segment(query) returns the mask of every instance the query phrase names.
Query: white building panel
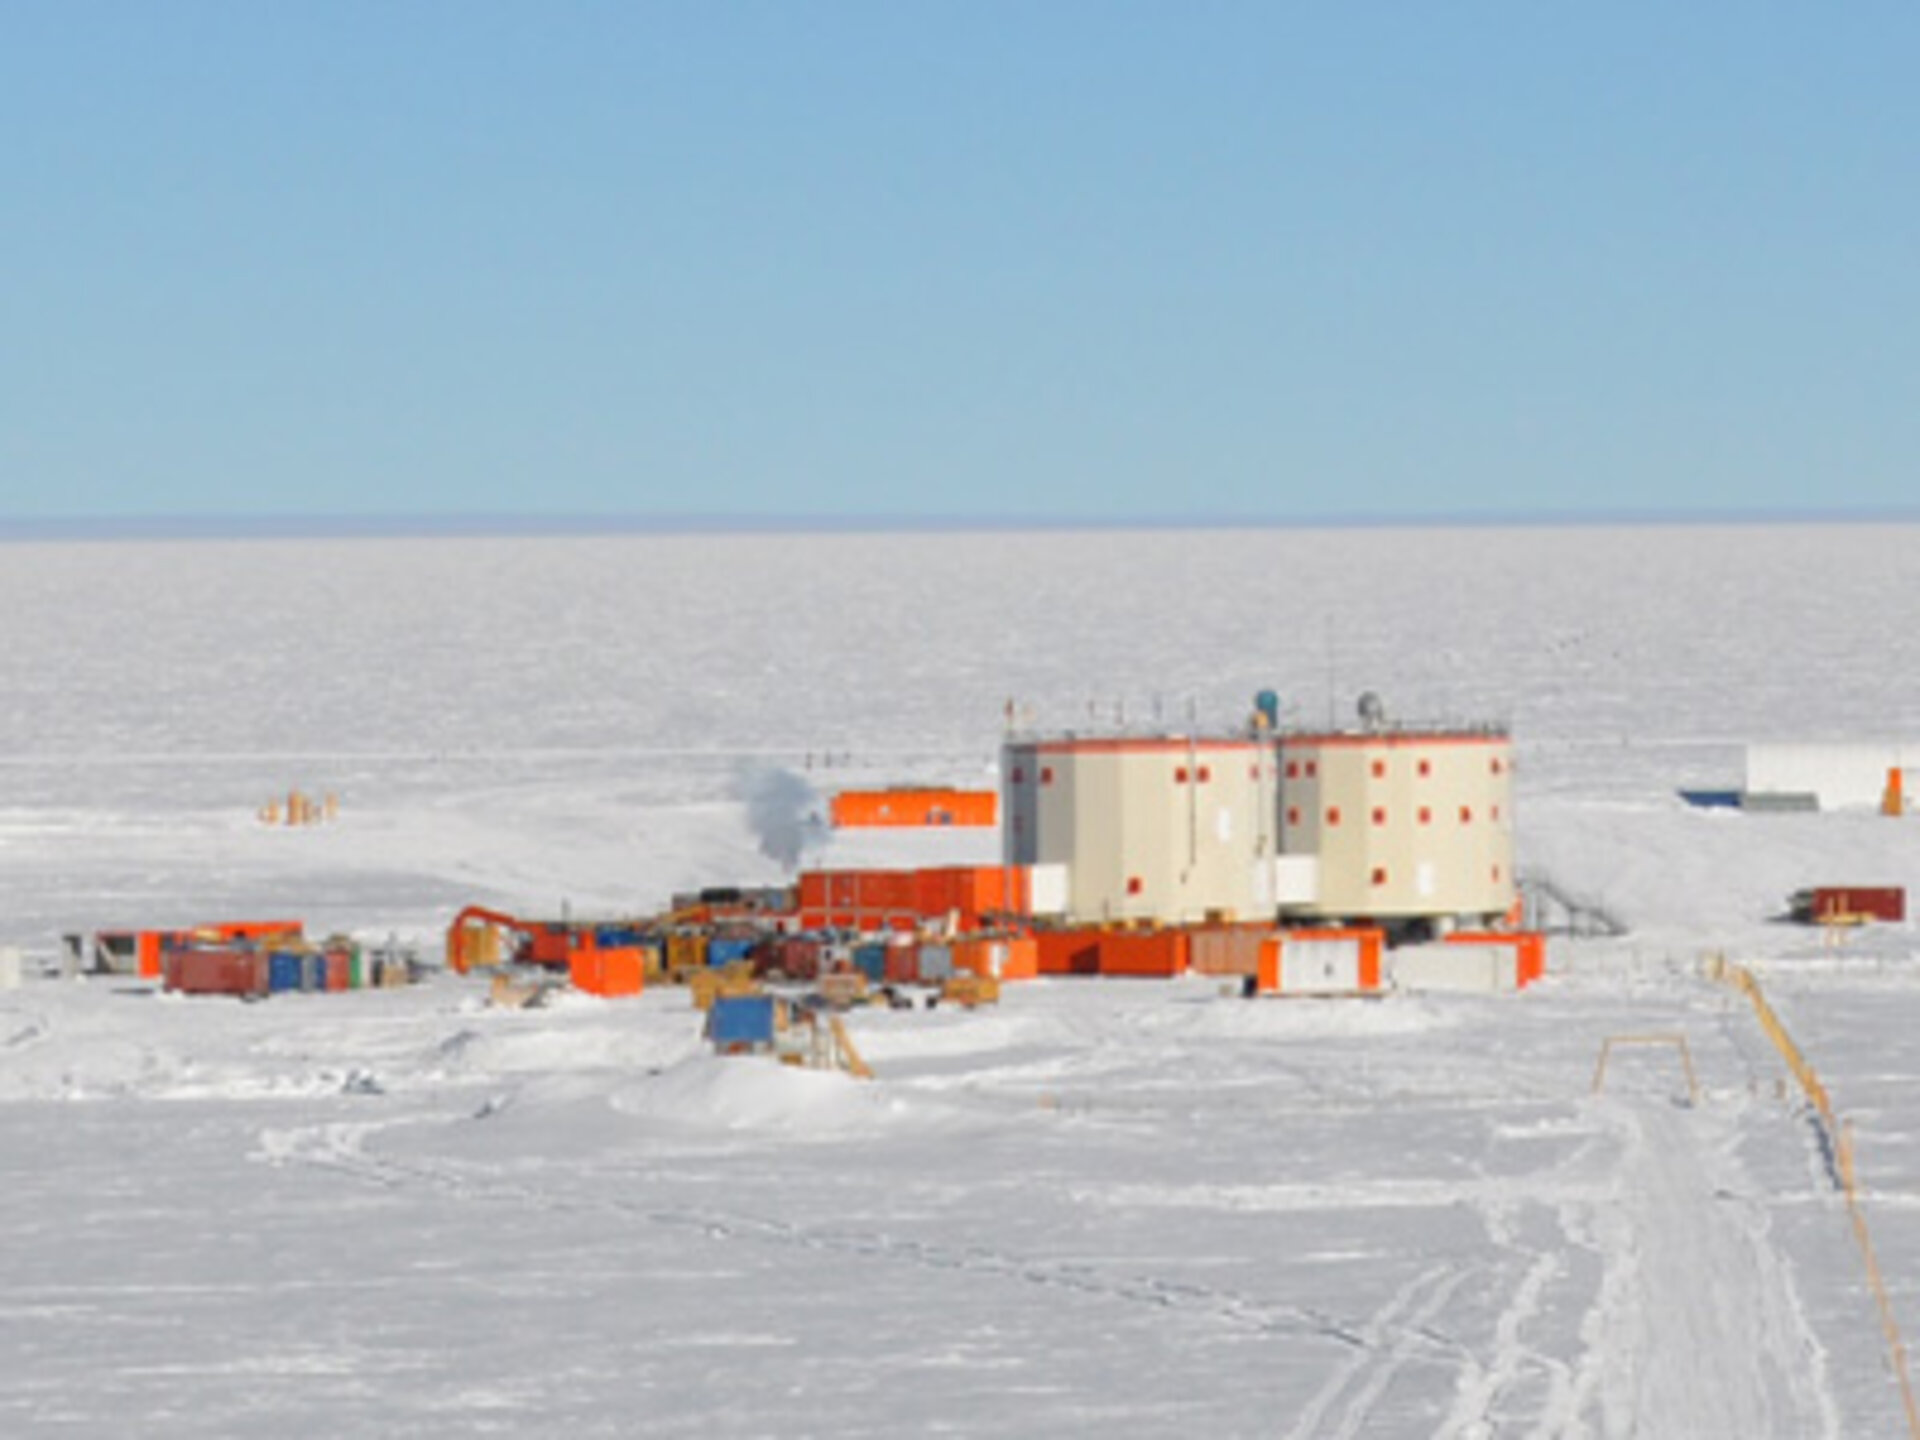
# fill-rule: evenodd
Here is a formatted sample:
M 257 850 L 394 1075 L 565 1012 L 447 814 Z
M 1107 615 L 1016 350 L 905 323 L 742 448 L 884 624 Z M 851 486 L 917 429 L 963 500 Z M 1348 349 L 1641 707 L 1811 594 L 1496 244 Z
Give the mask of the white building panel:
M 1310 906 L 1317 900 L 1319 892 L 1320 866 L 1317 855 L 1282 855 L 1274 858 L 1272 865 L 1274 904 L 1284 906 Z
M 1288 938 L 1282 946 L 1280 962 L 1280 991 L 1285 994 L 1354 994 L 1361 990 L 1361 941 L 1357 938 Z
M 1746 793 L 1761 796 L 1813 796 L 1819 809 L 1878 808 L 1885 797 L 1890 771 L 1920 769 L 1920 746 L 1883 742 L 1879 743 L 1801 743 L 1748 745 L 1746 753 Z
M 1069 885 L 1069 870 L 1065 864 L 1036 864 L 1028 867 L 1030 912 L 1035 916 L 1052 917 L 1064 915 L 1068 907 Z
M 1390 953 L 1387 961 L 1391 987 L 1405 991 L 1433 991 L 1493 993 L 1517 989 L 1517 959 L 1511 948 L 1501 946 L 1436 944 L 1401 948 Z

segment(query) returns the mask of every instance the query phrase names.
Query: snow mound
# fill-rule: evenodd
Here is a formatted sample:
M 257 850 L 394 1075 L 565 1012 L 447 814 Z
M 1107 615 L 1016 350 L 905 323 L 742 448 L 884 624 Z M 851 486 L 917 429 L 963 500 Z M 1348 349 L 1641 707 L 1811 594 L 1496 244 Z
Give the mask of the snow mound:
M 696 1056 L 613 1094 L 613 1107 L 624 1114 L 705 1129 L 754 1133 L 773 1132 L 792 1140 L 848 1138 L 897 1124 L 909 1116 L 906 1100 L 845 1074 L 791 1067 L 764 1056 L 721 1057 Z

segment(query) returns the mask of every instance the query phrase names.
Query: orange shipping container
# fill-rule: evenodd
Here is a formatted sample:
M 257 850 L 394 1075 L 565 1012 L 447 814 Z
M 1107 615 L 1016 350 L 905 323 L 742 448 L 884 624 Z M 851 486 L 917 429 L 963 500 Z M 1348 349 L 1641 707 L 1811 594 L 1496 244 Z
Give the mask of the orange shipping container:
M 1187 933 L 1178 929 L 1140 932 L 1124 931 L 1104 932 L 1099 941 L 1099 973 L 1103 975 L 1169 978 L 1184 973 L 1188 967 Z
M 576 989 L 605 998 L 610 998 L 641 994 L 644 987 L 645 953 L 641 947 L 598 948 L 590 943 L 574 950 L 569 958 L 569 977 Z
M 1032 937 L 995 937 L 958 940 L 952 947 L 954 971 L 1002 981 L 1016 981 L 1038 978 L 1038 945 Z
M 304 934 L 303 922 L 295 920 L 255 921 L 224 922 L 201 928 L 213 931 L 223 940 L 252 939 L 299 938 Z
M 804 911 L 817 911 L 825 909 L 827 905 L 828 878 L 825 872 L 810 871 L 800 874 L 798 884 L 798 908 Z
M 1095 930 L 1073 929 L 1039 931 L 1033 936 L 1036 952 L 1036 966 L 1039 975 L 1097 975 L 1100 971 L 1100 932 Z
M 1038 944 L 1031 936 L 1009 937 L 1004 941 L 1005 951 L 999 978 L 1003 981 L 1022 981 L 1038 978 Z
M 952 826 L 991 827 L 997 823 L 998 793 L 991 791 L 971 791 L 942 788 L 902 788 L 896 789 L 842 791 L 831 800 L 830 810 L 831 822 L 835 828 Z

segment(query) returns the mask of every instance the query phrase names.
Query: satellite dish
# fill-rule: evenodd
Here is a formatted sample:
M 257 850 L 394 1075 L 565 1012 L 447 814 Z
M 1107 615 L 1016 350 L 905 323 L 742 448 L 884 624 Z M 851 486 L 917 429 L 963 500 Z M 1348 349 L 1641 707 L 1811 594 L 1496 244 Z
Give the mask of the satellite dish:
M 1386 716 L 1383 702 L 1376 692 L 1368 691 L 1362 693 L 1357 703 L 1357 711 L 1362 724 L 1369 730 L 1378 730 L 1384 725 Z

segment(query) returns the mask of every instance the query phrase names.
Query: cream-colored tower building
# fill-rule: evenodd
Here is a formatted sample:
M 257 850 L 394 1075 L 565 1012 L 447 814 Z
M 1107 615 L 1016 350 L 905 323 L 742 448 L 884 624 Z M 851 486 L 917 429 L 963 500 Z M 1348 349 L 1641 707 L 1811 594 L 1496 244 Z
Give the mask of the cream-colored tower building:
M 1318 858 L 1318 888 L 1313 901 L 1286 905 L 1285 916 L 1333 920 L 1432 921 L 1436 929 L 1479 923 L 1508 913 L 1516 895 L 1513 861 L 1511 740 L 1503 729 L 1389 728 L 1382 726 L 1349 732 L 1289 733 L 1280 738 L 1280 852 Z
M 1179 923 L 1216 919 L 1272 919 L 1276 910 L 1279 779 L 1274 743 L 1270 737 L 1122 736 L 1070 737 L 1012 740 L 1003 749 L 1004 841 L 1008 864 L 1065 867 L 1065 917 L 1080 922 L 1139 920 Z

